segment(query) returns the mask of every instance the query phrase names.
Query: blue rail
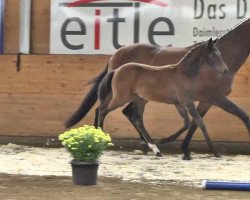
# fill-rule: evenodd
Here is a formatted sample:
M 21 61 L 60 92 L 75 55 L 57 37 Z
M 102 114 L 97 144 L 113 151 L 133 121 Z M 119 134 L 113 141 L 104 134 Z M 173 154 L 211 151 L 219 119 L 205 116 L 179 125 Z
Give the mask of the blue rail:
M 203 180 L 202 182 L 202 186 L 204 189 L 213 190 L 233 190 L 246 191 L 250 191 L 250 182 L 246 182 L 228 181 L 211 181 Z

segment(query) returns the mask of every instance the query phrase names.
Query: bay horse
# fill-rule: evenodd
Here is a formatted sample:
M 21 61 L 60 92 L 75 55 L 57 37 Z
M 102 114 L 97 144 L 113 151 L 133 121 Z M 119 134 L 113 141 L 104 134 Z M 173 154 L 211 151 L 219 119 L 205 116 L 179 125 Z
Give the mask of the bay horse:
M 108 113 L 128 103 L 138 96 L 146 101 L 153 101 L 163 103 L 171 104 L 175 105 L 178 111 L 189 127 L 189 113 L 202 131 L 210 148 L 213 152 L 215 156 L 218 156 L 216 151 L 207 132 L 205 125 L 194 104 L 194 95 L 196 84 L 196 80 L 200 69 L 204 62 L 209 60 L 208 66 L 212 69 L 216 70 L 220 75 L 229 72 L 220 54 L 220 53 L 214 45 L 212 39 L 208 41 L 200 44 L 189 51 L 178 63 L 174 64 L 157 67 L 138 63 L 128 63 L 111 72 L 106 75 L 100 84 L 98 93 L 99 99 L 101 102 L 99 108 L 99 113 L 96 113 L 97 127 L 103 128 L 104 119 Z
M 220 52 L 229 70 L 228 74 L 222 77 L 209 68 L 202 67 L 197 78 L 197 84 L 195 100 L 199 101 L 197 109 L 202 117 L 206 114 L 209 109 L 214 105 L 229 113 L 234 115 L 241 119 L 250 134 L 250 127 L 249 116 L 240 108 L 226 97 L 230 94 L 234 77 L 237 72 L 244 63 L 249 55 L 250 51 L 250 19 L 247 19 L 220 37 L 218 39 L 216 46 Z M 71 127 L 80 121 L 89 111 L 93 107 L 97 100 L 97 92 L 100 83 L 107 73 L 129 62 L 134 62 L 158 66 L 177 63 L 193 46 L 180 48 L 168 47 L 162 47 L 153 45 L 137 43 L 120 48 L 111 58 L 105 68 L 96 78 L 92 80 L 93 86 L 83 100 L 81 104 L 72 116 L 67 121 L 65 124 L 66 127 Z M 146 102 L 140 98 L 134 98 L 123 111 L 123 113 L 129 120 L 136 129 L 143 140 L 152 144 L 153 142 L 145 128 L 143 122 L 143 115 Z M 183 142 L 181 147 L 184 153 L 183 159 L 191 159 L 188 147 L 193 134 L 198 126 L 192 121 L 187 134 Z M 188 129 L 184 122 L 184 126 L 171 137 L 162 139 L 162 143 L 176 139 L 181 133 Z

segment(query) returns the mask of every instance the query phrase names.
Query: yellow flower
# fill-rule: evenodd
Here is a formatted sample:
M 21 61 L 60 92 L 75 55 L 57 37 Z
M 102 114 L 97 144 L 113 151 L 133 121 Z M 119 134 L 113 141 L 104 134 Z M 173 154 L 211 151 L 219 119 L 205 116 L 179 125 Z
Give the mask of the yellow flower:
M 102 151 L 106 150 L 109 146 L 113 146 L 113 145 L 111 141 L 111 137 L 102 130 L 103 129 L 93 127 L 93 126 L 84 125 L 82 127 L 69 130 L 64 132 L 59 135 L 59 139 L 61 142 L 76 160 L 89 160 L 91 155 L 91 159 L 93 158 L 97 159 L 100 155 L 100 152 L 96 150 L 96 147 L 100 147 L 99 146 L 103 147 Z M 84 144 L 86 148 L 81 148 L 83 147 Z

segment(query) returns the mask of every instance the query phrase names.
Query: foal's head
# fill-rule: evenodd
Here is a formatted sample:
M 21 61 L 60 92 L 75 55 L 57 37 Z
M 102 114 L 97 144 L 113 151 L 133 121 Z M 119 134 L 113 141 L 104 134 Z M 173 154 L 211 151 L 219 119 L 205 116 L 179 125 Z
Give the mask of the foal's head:
M 214 69 L 220 73 L 224 74 L 228 72 L 228 70 L 227 66 L 224 61 L 219 50 L 215 47 L 215 40 L 213 43 L 212 38 L 203 44 L 205 44 L 206 51 L 205 49 L 205 52 L 204 63 L 208 66 Z
M 186 55 L 180 62 L 186 64 L 182 65 L 184 66 L 184 73 L 189 76 L 197 75 L 200 68 L 204 63 L 208 66 L 214 69 L 220 73 L 227 73 L 228 69 L 218 49 L 216 48 L 212 39 L 209 40 L 205 42 L 203 42 L 191 49 Z

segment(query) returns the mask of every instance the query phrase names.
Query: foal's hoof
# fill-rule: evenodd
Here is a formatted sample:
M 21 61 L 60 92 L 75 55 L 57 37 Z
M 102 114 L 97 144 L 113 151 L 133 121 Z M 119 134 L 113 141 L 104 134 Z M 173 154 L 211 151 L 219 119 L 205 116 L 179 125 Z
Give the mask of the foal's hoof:
M 183 156 L 183 160 L 192 160 L 192 156 L 191 158 L 190 154 L 187 154 Z

